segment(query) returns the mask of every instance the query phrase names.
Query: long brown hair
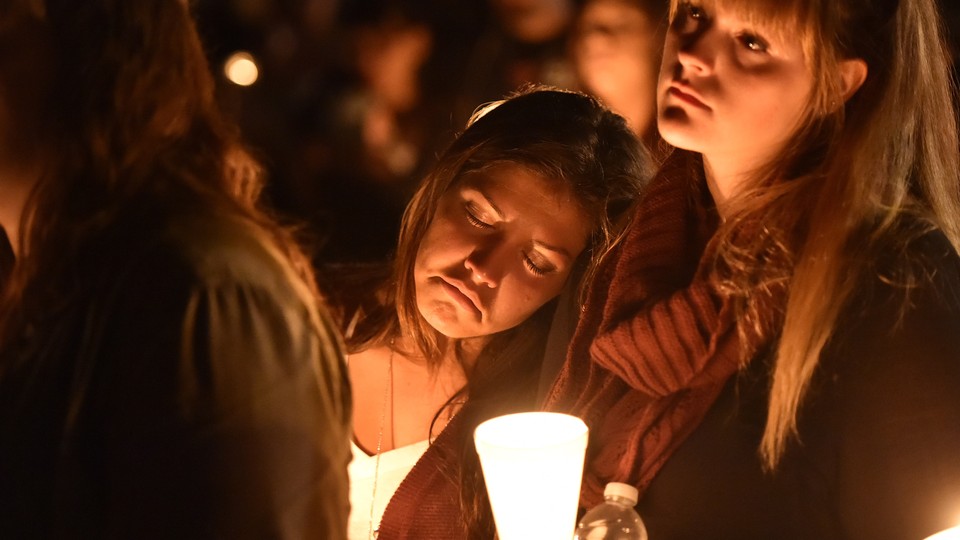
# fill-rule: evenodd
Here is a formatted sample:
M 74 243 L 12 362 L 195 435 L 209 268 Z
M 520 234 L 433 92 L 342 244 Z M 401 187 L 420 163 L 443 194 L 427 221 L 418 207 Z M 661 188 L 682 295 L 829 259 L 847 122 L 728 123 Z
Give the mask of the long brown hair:
M 714 0 L 802 42 L 806 62 L 815 83 L 803 120 L 784 150 L 730 203 L 728 220 L 721 226 L 714 276 L 717 287 L 737 300 L 741 333 L 771 333 L 760 306 L 772 288 L 787 286 L 788 296 L 776 351 L 767 422 L 760 449 L 765 466 L 774 469 L 797 429 L 797 415 L 824 346 L 837 329 L 839 317 L 857 290 L 876 277 L 873 263 L 882 252 L 896 252 L 924 231 L 902 226 L 904 221 L 927 224 L 923 229 L 940 228 L 955 247 L 960 246 L 960 187 L 955 88 L 951 76 L 951 62 L 934 0 Z M 839 61 L 854 58 L 864 59 L 869 71 L 862 87 L 844 103 L 839 76 Z M 911 271 L 910 261 L 902 261 L 898 280 L 906 292 L 923 274 Z M 672 159 L 690 159 L 689 153 L 676 153 Z M 676 13 L 678 0 L 672 0 L 671 17 Z
M 479 109 L 466 128 L 447 149 L 419 187 L 404 213 L 392 274 L 384 289 L 379 311 L 361 323 L 347 345 L 352 351 L 389 343 L 392 337 L 407 336 L 430 367 L 436 368 L 442 360 L 444 338 L 425 321 L 417 308 L 413 276 L 414 263 L 421 241 L 432 220 L 441 196 L 467 174 L 497 163 L 519 164 L 547 179 L 571 185 L 578 202 L 593 220 L 593 231 L 579 263 L 590 270 L 621 234 L 617 221 L 639 193 L 649 174 L 650 163 L 642 146 L 621 117 L 606 109 L 595 99 L 584 94 L 532 86 L 507 99 Z M 518 326 L 492 336 L 467 374 L 467 386 L 450 399 L 468 398 L 458 414 L 464 435 L 446 472 L 460 488 L 461 514 L 466 537 L 489 537 L 493 530 L 482 477 L 470 433 L 479 422 L 496 415 L 534 407 L 536 384 L 555 302 L 549 302 Z
M 28 16 L 48 30 L 55 73 L 38 145 L 45 160 L 42 174 L 31 193 L 20 221 L 17 262 L 4 288 L 0 314 L 0 343 L 7 343 L 29 318 L 54 303 L 69 285 L 72 267 L 87 247 L 124 213 L 145 201 L 182 200 L 201 207 L 214 208 L 243 217 L 292 270 L 296 284 L 311 302 L 317 298 L 309 262 L 290 234 L 258 205 L 262 182 L 261 169 L 241 143 L 237 132 L 222 116 L 215 102 L 214 83 L 186 0 L 11 0 L 0 16 L 5 24 L 17 24 Z
M 596 259 L 603 255 L 620 232 L 615 222 L 639 192 L 643 182 L 649 175 L 650 162 L 636 138 L 626 129 L 622 117 L 611 112 L 594 99 L 582 93 L 533 86 L 522 90 L 508 99 L 490 104 L 478 110 L 465 129 L 446 150 L 425 177 L 404 212 L 390 280 L 385 292 L 388 317 L 347 342 L 351 352 L 382 344 L 401 334 L 411 337 L 419 353 L 430 363 L 442 361 L 441 338 L 419 313 L 416 302 L 413 277 L 414 262 L 422 239 L 431 222 L 441 196 L 466 174 L 499 163 L 507 162 L 521 165 L 544 177 L 571 184 L 577 200 L 594 220 L 594 229 L 585 252 L 586 257 Z

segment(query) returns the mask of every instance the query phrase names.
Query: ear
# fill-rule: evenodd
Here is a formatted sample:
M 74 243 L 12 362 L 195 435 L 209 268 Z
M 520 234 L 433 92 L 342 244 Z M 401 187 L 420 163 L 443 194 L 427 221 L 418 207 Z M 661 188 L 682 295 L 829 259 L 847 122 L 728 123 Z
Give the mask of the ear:
M 842 98 L 844 102 L 854 95 L 858 89 L 862 86 L 867 76 L 868 70 L 867 64 L 863 59 L 857 58 L 846 59 L 841 61 L 839 66 L 840 70 Z

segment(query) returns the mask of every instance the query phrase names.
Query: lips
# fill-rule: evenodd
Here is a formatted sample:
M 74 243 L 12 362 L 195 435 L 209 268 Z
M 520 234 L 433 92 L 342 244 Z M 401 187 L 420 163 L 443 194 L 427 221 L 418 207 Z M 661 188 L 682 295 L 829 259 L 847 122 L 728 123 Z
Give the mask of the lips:
M 458 280 L 450 278 L 438 278 L 437 279 L 442 290 L 454 301 L 468 311 L 474 312 L 478 317 L 482 315 L 479 298 L 476 294 L 463 283 Z
M 687 89 L 682 89 L 674 84 L 668 90 L 668 94 L 686 103 L 705 110 L 709 110 L 711 109 L 692 92 Z

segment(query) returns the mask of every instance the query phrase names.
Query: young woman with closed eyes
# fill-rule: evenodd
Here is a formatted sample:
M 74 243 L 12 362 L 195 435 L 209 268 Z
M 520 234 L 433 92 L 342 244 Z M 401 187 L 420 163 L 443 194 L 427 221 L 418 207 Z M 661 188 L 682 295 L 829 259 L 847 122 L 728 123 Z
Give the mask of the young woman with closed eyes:
M 339 286 L 339 292 L 366 300 L 358 306 L 340 301 L 349 355 L 349 371 L 355 397 L 354 424 L 355 459 L 351 466 L 351 538 L 417 538 L 491 538 L 494 530 L 472 438 L 473 428 L 482 420 L 501 414 L 534 409 L 540 365 L 556 299 L 568 280 L 604 252 L 616 236 L 614 222 L 639 192 L 648 164 L 640 144 L 621 118 L 583 94 L 535 87 L 480 111 L 428 174 L 405 213 L 392 272 L 375 286 Z

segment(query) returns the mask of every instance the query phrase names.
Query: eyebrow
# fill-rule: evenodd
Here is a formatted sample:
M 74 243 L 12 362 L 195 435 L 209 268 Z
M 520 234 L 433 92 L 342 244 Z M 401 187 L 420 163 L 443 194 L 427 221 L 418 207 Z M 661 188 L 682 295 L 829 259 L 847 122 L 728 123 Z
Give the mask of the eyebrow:
M 572 255 L 564 248 L 559 246 L 555 246 L 539 241 L 534 240 L 533 244 L 537 247 L 551 251 L 555 252 L 565 257 L 569 260 L 573 259 Z
M 497 206 L 493 200 L 485 191 L 480 188 L 476 186 L 472 186 L 469 188 L 474 190 L 480 194 L 486 202 L 494 211 L 501 220 L 505 219 L 505 216 L 501 209 Z
M 555 246 L 538 240 L 534 240 L 533 243 L 536 247 L 554 252 L 565 257 L 569 260 L 573 260 L 573 257 L 568 250 L 560 246 Z M 474 190 L 482 196 L 483 198 L 491 207 L 501 220 L 505 219 L 505 216 L 502 211 L 485 191 L 479 187 L 475 186 L 469 188 Z

